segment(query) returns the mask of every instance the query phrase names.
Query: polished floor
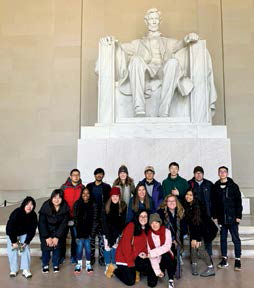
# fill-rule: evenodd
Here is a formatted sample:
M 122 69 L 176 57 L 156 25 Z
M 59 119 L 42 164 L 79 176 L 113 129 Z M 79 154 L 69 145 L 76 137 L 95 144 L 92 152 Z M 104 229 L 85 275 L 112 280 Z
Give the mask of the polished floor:
M 41 271 L 39 257 L 32 257 L 32 261 L 31 270 L 33 274 L 32 278 L 28 280 L 21 276 L 21 271 L 16 278 L 9 278 L 8 258 L 4 256 L 0 258 L 0 265 L 1 269 L 0 278 L 1 287 L 11 288 L 14 287 L 22 288 L 33 287 L 40 287 L 47 288 L 51 287 L 58 288 L 70 288 L 68 287 L 79 288 L 89 287 L 96 288 L 109 288 L 128 287 L 124 285 L 116 278 L 108 279 L 104 276 L 104 269 L 96 264 L 94 265 L 95 270 L 93 274 L 89 275 L 84 271 L 78 275 L 73 274 L 73 267 L 69 262 L 64 263 L 59 273 L 54 274 L 51 270 L 49 274 L 42 274 Z M 225 269 L 216 271 L 216 277 L 204 278 L 197 276 L 192 276 L 190 272 L 190 266 L 186 258 L 184 267 L 183 276 L 180 280 L 175 280 L 175 287 L 178 288 L 254 288 L 254 259 L 242 259 L 242 265 L 243 267 L 241 272 L 235 272 L 233 268 L 233 259 L 230 259 L 230 266 Z M 142 277 L 140 283 L 136 284 L 135 287 L 147 287 L 145 277 Z M 167 277 L 158 283 L 157 287 L 167 287 Z M 215 259 L 214 262 L 217 263 L 219 259 Z

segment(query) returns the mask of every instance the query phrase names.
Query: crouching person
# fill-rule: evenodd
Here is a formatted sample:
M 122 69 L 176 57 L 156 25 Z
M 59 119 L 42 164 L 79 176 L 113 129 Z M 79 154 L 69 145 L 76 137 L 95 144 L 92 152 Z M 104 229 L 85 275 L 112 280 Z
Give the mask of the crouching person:
M 198 259 L 200 258 L 204 261 L 207 266 L 206 270 L 200 274 L 203 277 L 214 276 L 215 273 L 211 258 L 207 252 L 205 248 L 204 241 L 211 242 L 215 237 L 218 230 L 216 226 L 212 220 L 208 217 L 206 213 L 206 209 L 202 206 L 200 204 L 195 193 L 191 190 L 186 192 L 184 203 L 185 215 L 190 235 L 191 254 L 192 268 L 192 274 L 195 276 L 199 275 L 198 266 Z
M 105 274 L 107 278 L 112 278 L 113 272 L 116 267 L 115 255 L 118 244 L 119 238 L 124 228 L 126 220 L 126 216 L 127 206 L 125 202 L 121 198 L 121 193 L 119 187 L 113 187 L 110 192 L 110 198 L 106 203 L 105 207 L 102 211 L 102 224 L 104 243 L 104 258 L 106 266 Z
M 151 266 L 150 261 L 148 257 L 147 244 L 147 232 L 149 228 L 148 223 L 148 215 L 147 211 L 142 210 L 137 213 L 134 221 L 129 223 L 125 228 L 116 251 L 116 261 L 117 267 L 114 271 L 115 276 L 117 276 L 126 286 L 131 286 L 140 281 L 140 277 L 139 273 L 144 272 L 147 276 L 147 284 L 149 287 L 153 287 L 153 282 L 155 275 Z
M 23 269 L 22 275 L 26 278 L 31 278 L 32 276 L 30 269 L 30 250 L 29 245 L 33 238 L 35 234 L 37 225 L 37 216 L 34 210 L 36 205 L 35 201 L 32 197 L 28 196 L 23 201 L 20 207 L 16 208 L 10 215 L 9 219 L 6 226 L 7 242 L 7 249 L 10 268 L 10 272 L 9 276 L 13 277 L 17 276 L 19 270 L 18 263 L 18 249 L 21 253 L 21 262 L 20 269 Z
M 66 203 L 63 199 L 63 192 L 61 189 L 57 189 L 52 192 L 50 199 L 44 202 L 39 212 L 39 225 L 38 225 L 40 237 L 42 254 L 42 273 L 48 273 L 49 269 L 50 255 L 52 251 L 52 259 L 53 269 L 54 273 L 59 272 L 59 264 L 61 253 L 61 249 L 65 243 L 65 238 L 64 236 L 66 232 L 69 215 L 69 209 Z
M 96 229 L 98 220 L 97 219 L 97 206 L 93 200 L 89 191 L 87 188 L 84 188 L 82 192 L 79 200 L 75 202 L 74 207 L 74 220 L 76 232 L 76 239 L 77 249 L 76 247 L 77 264 L 74 271 L 76 273 L 80 273 L 82 269 L 83 250 L 85 247 L 86 265 L 86 271 L 89 273 L 93 272 L 93 268 L 91 264 L 91 253 L 90 240 L 90 236 L 94 234 Z
M 158 277 L 163 278 L 166 269 L 169 279 L 168 283 L 168 287 L 174 287 L 174 267 L 173 262 L 174 256 L 171 250 L 172 241 L 171 234 L 170 230 L 165 227 L 162 223 L 160 216 L 156 213 L 150 215 L 149 223 L 151 228 L 148 232 L 148 237 L 147 235 L 148 243 L 148 254 L 155 276 L 153 280 L 153 287 L 157 286 Z

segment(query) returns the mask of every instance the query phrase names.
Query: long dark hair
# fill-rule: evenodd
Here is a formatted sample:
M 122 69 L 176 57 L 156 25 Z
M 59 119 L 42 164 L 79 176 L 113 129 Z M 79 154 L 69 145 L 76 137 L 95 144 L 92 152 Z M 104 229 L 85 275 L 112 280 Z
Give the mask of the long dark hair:
M 133 208 L 134 212 L 138 212 L 139 208 L 139 202 L 138 189 L 142 186 L 143 186 L 146 192 L 144 199 L 144 203 L 146 210 L 150 210 L 151 207 L 150 206 L 149 196 L 145 185 L 140 183 L 136 186 L 134 197 L 133 195 L 132 210 Z
M 141 225 L 139 221 L 139 217 L 141 213 L 146 212 L 147 216 L 147 225 L 146 223 L 145 228 L 144 230 L 146 234 L 147 234 L 147 233 L 149 229 L 149 215 L 147 211 L 145 210 L 140 210 L 135 216 L 133 221 L 134 225 L 134 236 L 137 236 L 141 234 L 143 230 Z
M 33 197 L 29 196 L 27 196 L 22 202 L 20 207 L 23 209 L 24 209 L 26 205 L 30 202 L 32 202 L 33 207 L 32 212 L 35 208 L 36 207 L 36 203 Z
M 119 199 L 118 203 L 119 209 L 118 207 L 119 215 L 121 215 L 127 208 L 127 204 L 121 199 L 121 195 L 119 195 Z M 112 201 L 111 196 L 107 201 L 105 205 L 105 209 L 107 215 L 108 213 L 109 215 L 111 206 Z
M 120 187 L 126 186 L 130 186 L 133 182 L 134 184 L 134 180 L 130 177 L 127 175 L 124 185 L 122 182 L 119 175 L 118 178 L 116 178 L 113 184 L 113 186 L 122 186 Z
M 50 203 L 51 208 L 53 213 L 56 213 L 57 212 L 52 202 L 52 200 L 55 196 L 59 195 L 59 196 L 62 200 L 61 204 L 60 205 L 61 208 L 63 206 L 65 201 L 63 195 L 63 190 L 61 189 L 55 189 L 51 194 L 49 203 Z
M 185 200 L 187 199 L 184 199 L 184 203 L 183 204 L 185 211 L 185 216 L 187 221 L 191 221 L 194 225 L 200 225 L 201 221 L 202 223 L 201 217 L 201 213 L 200 204 L 196 194 L 192 189 L 187 189 L 189 190 L 185 193 L 187 194 L 188 192 L 192 192 L 193 197 L 193 201 L 190 203 Z

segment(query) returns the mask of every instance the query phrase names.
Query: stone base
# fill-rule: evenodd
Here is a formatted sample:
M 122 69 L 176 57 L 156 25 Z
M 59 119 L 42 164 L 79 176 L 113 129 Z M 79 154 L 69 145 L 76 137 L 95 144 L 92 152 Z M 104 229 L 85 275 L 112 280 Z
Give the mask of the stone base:
M 231 158 L 230 139 L 227 138 L 226 126 L 197 125 L 189 123 L 181 124 L 173 123 L 169 123 L 168 119 L 160 120 L 161 124 L 150 119 L 150 123 L 145 123 L 141 120 L 137 119 L 132 123 L 120 123 L 110 126 L 82 127 L 81 134 L 81 138 L 78 142 L 78 168 L 81 170 L 82 178 L 85 183 L 92 180 L 94 168 L 101 167 L 106 170 L 105 180 L 111 184 L 117 176 L 117 171 L 121 164 L 126 164 L 129 170 L 129 175 L 134 178 L 136 185 L 143 176 L 144 166 L 150 165 L 154 166 L 156 173 L 156 180 L 161 181 L 167 177 L 169 163 L 176 160 L 180 165 L 180 175 L 187 179 L 191 179 L 194 166 L 199 165 L 203 166 L 205 170 L 205 176 L 212 181 L 218 179 L 217 172 L 217 168 L 222 165 L 228 166 L 231 172 Z
M 78 161 L 77 166 L 81 173 L 82 179 L 85 184 L 93 180 L 93 172 L 98 167 L 102 167 L 105 171 L 105 181 L 111 184 L 117 178 L 118 168 L 123 164 L 127 165 L 129 172 L 129 176 L 133 178 L 136 185 L 144 176 L 144 167 L 148 165 L 154 166 L 156 174 L 155 177 L 159 182 L 167 177 L 169 163 L 175 161 L 179 163 L 180 167 L 180 176 L 190 180 L 193 176 L 193 168 L 199 164 L 205 169 L 205 177 L 214 182 L 218 179 L 217 171 L 218 167 L 224 165 L 228 167 L 230 174 L 232 173 L 231 164 L 231 156 L 230 139 L 227 138 L 227 126 L 198 125 L 190 123 L 178 123 L 179 119 L 173 118 L 162 119 L 154 118 L 131 118 L 127 120 L 123 119 L 117 123 L 111 126 L 105 126 L 97 124 L 95 127 L 82 127 L 81 132 L 81 139 L 78 140 Z M 243 197 L 243 214 L 250 214 L 249 199 Z

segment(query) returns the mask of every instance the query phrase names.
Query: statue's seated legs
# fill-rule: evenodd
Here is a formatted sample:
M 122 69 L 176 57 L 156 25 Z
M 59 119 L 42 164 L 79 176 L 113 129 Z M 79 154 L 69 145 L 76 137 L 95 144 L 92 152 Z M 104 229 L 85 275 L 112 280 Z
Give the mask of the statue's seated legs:
M 160 102 L 159 113 L 159 117 L 168 117 L 169 115 L 169 111 L 173 96 L 176 88 L 180 79 L 183 75 L 183 73 L 180 65 L 177 59 L 173 58 L 171 58 L 165 62 L 163 69 L 163 77 L 161 93 Z
M 149 68 L 148 66 L 141 57 L 137 56 L 133 56 L 130 61 L 128 69 L 129 69 L 129 76 L 132 93 L 133 101 L 133 105 L 135 112 L 136 116 L 144 116 L 145 114 L 145 95 L 144 97 L 145 89 L 145 72 L 150 69 Z

